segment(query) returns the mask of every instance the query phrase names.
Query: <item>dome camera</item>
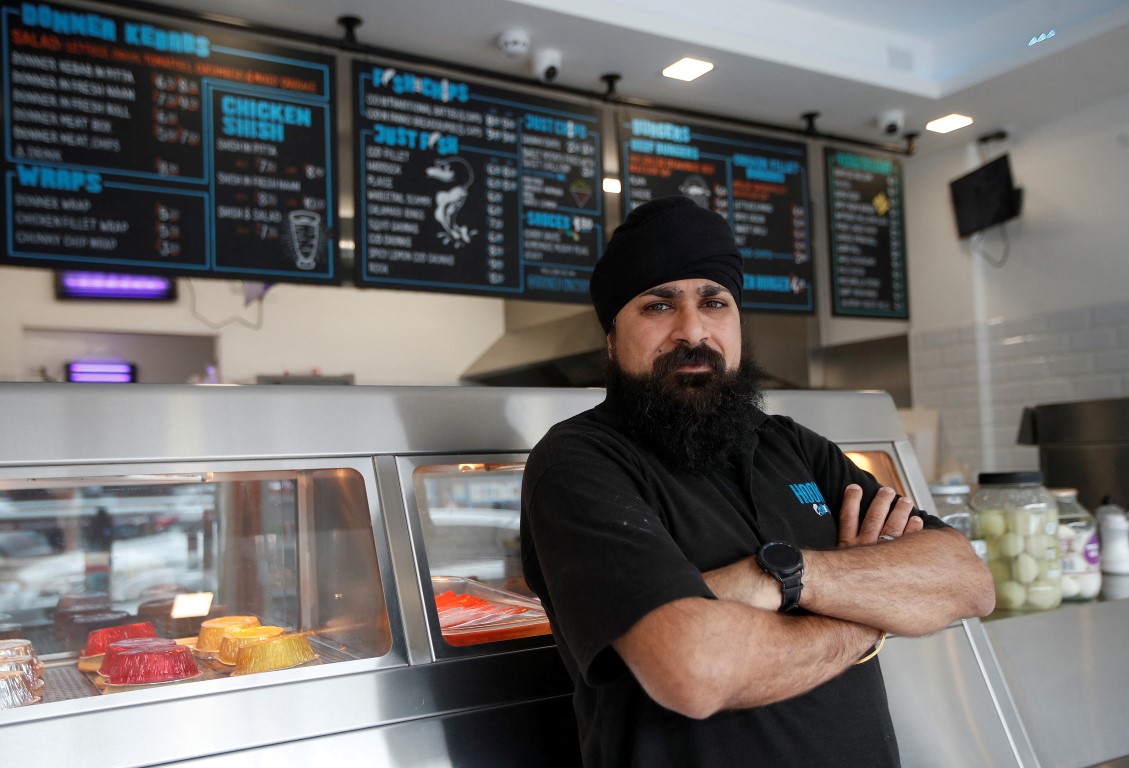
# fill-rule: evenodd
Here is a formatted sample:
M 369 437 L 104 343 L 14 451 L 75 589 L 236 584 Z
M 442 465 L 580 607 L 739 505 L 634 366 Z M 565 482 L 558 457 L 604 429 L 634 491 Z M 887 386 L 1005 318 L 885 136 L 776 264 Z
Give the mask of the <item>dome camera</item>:
M 515 59 L 523 57 L 528 54 L 530 47 L 530 39 L 528 33 L 521 29 L 509 29 L 502 32 L 499 36 L 497 42 L 498 46 L 506 57 Z
M 895 136 L 903 132 L 905 125 L 905 113 L 901 110 L 893 109 L 885 111 L 878 116 L 877 123 L 879 130 L 884 134 L 888 136 Z
M 559 50 L 553 49 L 542 49 L 535 52 L 532 63 L 533 72 L 540 81 L 546 83 L 553 83 L 558 79 L 561 69 L 561 55 Z

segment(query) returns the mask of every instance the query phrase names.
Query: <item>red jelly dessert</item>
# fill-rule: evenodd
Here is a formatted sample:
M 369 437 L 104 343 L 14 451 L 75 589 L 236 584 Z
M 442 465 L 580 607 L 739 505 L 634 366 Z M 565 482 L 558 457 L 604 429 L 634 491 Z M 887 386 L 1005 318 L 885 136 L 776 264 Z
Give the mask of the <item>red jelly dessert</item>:
M 175 645 L 169 647 L 153 648 L 147 647 L 128 649 L 117 655 L 113 668 L 105 676 L 109 685 L 137 685 L 185 680 L 196 676 L 200 673 L 189 647 Z
M 133 650 L 158 650 L 171 648 L 177 645 L 176 640 L 153 637 L 146 637 L 144 638 L 133 638 L 116 641 L 108 646 L 98 669 L 98 673 L 106 677 L 117 676 L 121 674 L 119 660 L 122 655 Z
M 86 657 L 98 655 L 105 653 L 108 646 L 116 641 L 134 638 L 157 638 L 156 630 L 150 622 L 139 622 L 108 627 L 91 631 L 87 636 L 86 646 L 80 655 Z

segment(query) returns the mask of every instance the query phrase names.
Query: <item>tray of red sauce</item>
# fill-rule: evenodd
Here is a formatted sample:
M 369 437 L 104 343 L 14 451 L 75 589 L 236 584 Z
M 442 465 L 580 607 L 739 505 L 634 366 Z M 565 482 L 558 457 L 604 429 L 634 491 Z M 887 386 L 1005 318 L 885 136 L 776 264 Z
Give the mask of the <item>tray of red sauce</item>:
M 433 576 L 432 583 L 440 629 L 444 639 L 449 645 L 460 646 L 551 634 L 547 618 L 539 600 L 490 586 L 474 580 L 461 577 Z

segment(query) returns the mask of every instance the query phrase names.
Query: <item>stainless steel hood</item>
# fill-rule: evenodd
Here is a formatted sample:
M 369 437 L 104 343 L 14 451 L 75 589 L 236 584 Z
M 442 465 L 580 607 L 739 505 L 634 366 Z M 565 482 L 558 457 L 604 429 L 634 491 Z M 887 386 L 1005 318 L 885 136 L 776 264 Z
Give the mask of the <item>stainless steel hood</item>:
M 576 314 L 513 328 L 507 311 L 507 331 L 462 374 L 465 381 L 498 386 L 566 386 L 579 387 L 603 385 L 603 368 L 606 357 L 606 336 L 593 311 L 589 310 Z
M 463 382 L 499 386 L 603 387 L 606 362 L 606 337 L 592 309 L 566 305 L 508 300 L 506 308 L 506 332 L 462 374 Z M 808 355 L 815 330 L 813 318 L 770 315 L 745 316 L 745 329 L 759 363 L 768 373 L 767 388 L 808 388 L 811 384 Z

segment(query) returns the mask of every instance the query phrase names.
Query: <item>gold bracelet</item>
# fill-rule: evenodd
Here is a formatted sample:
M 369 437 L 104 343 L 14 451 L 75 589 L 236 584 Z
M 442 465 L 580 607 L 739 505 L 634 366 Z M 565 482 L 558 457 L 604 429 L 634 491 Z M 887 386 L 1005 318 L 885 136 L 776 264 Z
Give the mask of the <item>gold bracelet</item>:
M 869 651 L 859 659 L 854 662 L 854 665 L 859 665 L 864 663 L 877 655 L 883 647 L 887 637 L 887 632 L 883 631 L 880 637 Z

